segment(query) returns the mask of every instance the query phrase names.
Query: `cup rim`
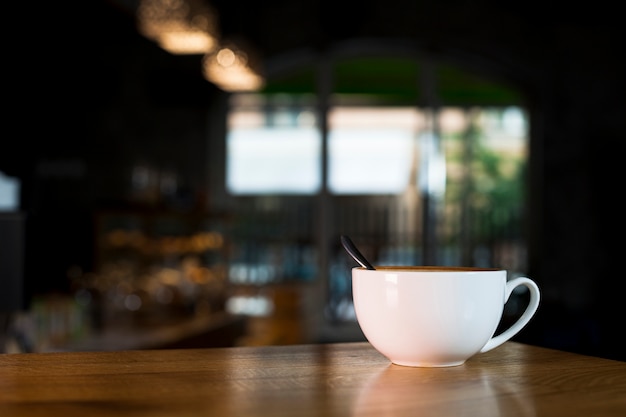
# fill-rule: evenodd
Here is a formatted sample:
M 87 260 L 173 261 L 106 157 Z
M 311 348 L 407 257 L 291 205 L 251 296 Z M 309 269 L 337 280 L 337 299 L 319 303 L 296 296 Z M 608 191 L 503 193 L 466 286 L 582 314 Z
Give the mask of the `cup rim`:
M 455 266 L 433 265 L 426 265 L 422 266 L 418 265 L 374 265 L 375 270 L 369 270 L 361 266 L 356 266 L 352 268 L 355 270 L 359 270 L 366 271 L 371 273 L 392 271 L 397 272 L 491 272 L 506 271 L 506 269 L 502 268 L 479 267 L 471 266 Z

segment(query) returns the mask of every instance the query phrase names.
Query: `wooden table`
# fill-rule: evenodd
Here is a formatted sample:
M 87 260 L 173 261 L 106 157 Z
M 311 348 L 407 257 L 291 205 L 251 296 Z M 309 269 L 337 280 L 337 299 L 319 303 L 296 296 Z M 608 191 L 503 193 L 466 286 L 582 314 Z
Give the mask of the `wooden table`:
M 626 416 L 626 363 L 508 342 L 492 351 L 477 355 L 461 366 L 448 368 L 412 368 L 393 365 L 365 342 L 333 344 L 106 352 L 31 353 L 0 355 L 0 417 L 35 416 L 58 417 L 137 416 L 213 416 L 217 417 L 242 416 L 460 416 L 572 416 L 597 417 Z

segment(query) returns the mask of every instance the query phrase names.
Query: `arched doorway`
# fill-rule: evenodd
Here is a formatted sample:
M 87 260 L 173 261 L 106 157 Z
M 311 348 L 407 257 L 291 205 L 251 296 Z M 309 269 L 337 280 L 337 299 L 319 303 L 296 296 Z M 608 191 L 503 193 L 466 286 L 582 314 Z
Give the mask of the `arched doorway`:
M 339 234 L 349 234 L 376 264 L 429 264 L 498 266 L 508 268 L 513 274 L 526 272 L 526 246 L 524 232 L 524 174 L 528 151 L 528 118 L 521 95 L 513 88 L 396 42 L 348 42 L 339 44 L 324 54 L 305 52 L 274 60 L 266 87 L 260 93 L 231 95 L 226 138 L 226 193 L 237 218 L 233 234 L 232 281 L 255 298 L 270 286 L 302 284 L 307 288 L 302 298 L 313 301 L 302 314 L 322 327 L 354 321 L 351 299 L 350 268 L 354 266 L 339 244 Z M 237 305 L 245 313 L 245 302 Z M 270 309 L 257 314 L 272 314 Z

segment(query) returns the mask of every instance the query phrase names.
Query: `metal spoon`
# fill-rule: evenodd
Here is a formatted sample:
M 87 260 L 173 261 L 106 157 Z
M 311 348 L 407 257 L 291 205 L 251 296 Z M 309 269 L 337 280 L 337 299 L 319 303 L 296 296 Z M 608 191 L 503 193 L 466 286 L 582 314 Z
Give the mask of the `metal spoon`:
M 365 258 L 352 241 L 348 236 L 341 235 L 341 242 L 346 251 L 350 254 L 352 258 L 356 260 L 360 265 L 369 270 L 375 270 L 371 263 Z

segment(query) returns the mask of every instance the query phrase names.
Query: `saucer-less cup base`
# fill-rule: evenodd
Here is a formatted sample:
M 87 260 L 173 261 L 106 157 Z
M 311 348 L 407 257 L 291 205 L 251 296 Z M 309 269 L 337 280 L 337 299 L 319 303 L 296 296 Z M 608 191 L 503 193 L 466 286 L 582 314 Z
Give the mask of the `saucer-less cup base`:
M 522 277 L 507 281 L 507 270 L 491 269 L 436 267 L 378 267 L 375 271 L 357 267 L 352 270 L 353 299 L 357 320 L 364 334 L 373 347 L 397 365 L 420 367 L 437 367 L 458 366 L 474 355 L 493 349 L 511 338 L 525 326 L 538 309 L 540 295 L 538 287 L 530 278 Z M 525 311 L 515 323 L 494 337 L 495 332 L 502 317 L 504 306 L 514 289 L 524 285 L 530 292 L 530 301 Z

